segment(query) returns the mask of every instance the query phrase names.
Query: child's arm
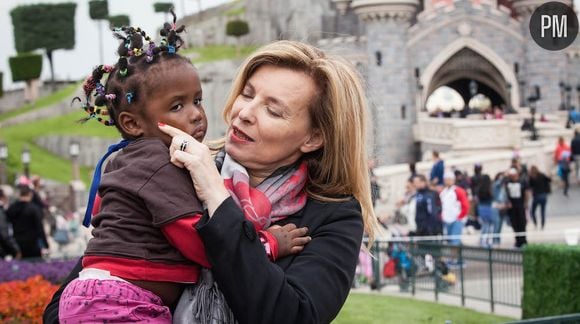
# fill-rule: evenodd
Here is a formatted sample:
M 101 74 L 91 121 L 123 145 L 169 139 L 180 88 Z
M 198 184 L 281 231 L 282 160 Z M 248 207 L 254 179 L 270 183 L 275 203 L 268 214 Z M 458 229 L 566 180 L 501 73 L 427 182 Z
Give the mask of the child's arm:
M 170 244 L 179 250 L 187 259 L 191 260 L 200 265 L 207 268 L 211 267 L 205 253 L 205 248 L 194 226 L 199 222 L 202 214 L 196 214 L 196 215 L 184 217 L 161 227 L 161 229 Z
M 304 246 L 311 240 L 311 236 L 306 236 L 308 231 L 307 227 L 297 228 L 295 224 L 290 223 L 283 226 L 275 225 L 271 226 L 267 230 L 259 231 L 260 238 L 266 249 L 266 252 L 271 261 L 273 261 L 291 254 L 296 254 L 303 250 Z

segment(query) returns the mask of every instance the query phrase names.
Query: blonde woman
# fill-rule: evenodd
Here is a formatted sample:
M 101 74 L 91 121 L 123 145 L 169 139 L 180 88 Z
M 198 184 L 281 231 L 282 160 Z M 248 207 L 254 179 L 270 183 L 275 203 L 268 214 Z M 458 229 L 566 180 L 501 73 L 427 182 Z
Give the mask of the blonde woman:
M 283 41 L 261 47 L 242 64 L 223 113 L 228 129 L 226 135 L 214 152 L 188 135 L 168 125 L 159 125 L 160 129 L 173 137 L 170 148 L 172 163 L 189 169 L 198 197 L 208 209 L 195 228 L 203 242 L 213 275 L 238 323 L 329 323 L 336 317 L 347 297 L 355 272 L 363 231 L 374 237 L 376 222 L 372 207 L 365 146 L 366 103 L 359 76 L 351 65 L 336 57 L 328 56 L 312 46 L 297 42 Z M 293 224 L 297 227 L 307 227 L 312 239 L 300 253 L 270 262 L 254 226 L 255 222 L 271 225 Z

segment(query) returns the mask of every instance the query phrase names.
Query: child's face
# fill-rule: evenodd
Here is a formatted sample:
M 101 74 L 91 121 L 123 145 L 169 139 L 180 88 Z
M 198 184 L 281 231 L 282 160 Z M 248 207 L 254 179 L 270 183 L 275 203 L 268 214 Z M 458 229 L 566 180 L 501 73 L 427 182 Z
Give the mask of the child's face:
M 207 128 L 207 121 L 204 109 L 201 102 L 202 96 L 201 84 L 197 72 L 193 66 L 186 64 L 176 64 L 160 75 L 155 76 L 165 78 L 158 87 L 149 93 L 140 122 L 144 137 L 160 137 L 168 147 L 171 141 L 171 137 L 161 132 L 158 128 L 159 122 L 178 128 L 201 142 L 205 136 Z

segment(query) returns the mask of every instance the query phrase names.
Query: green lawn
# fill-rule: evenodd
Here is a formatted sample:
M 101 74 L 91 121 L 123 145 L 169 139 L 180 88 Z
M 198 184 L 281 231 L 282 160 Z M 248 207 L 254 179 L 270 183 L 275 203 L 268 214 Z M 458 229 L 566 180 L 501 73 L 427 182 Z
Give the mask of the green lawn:
M 333 324 L 352 324 L 356 323 L 373 324 L 403 323 L 407 324 L 418 323 L 438 323 L 443 324 L 447 319 L 454 323 L 486 324 L 495 323 L 502 323 L 515 320 L 510 318 L 481 313 L 469 309 L 422 301 L 409 298 L 400 298 L 380 295 L 351 293 L 348 298 L 346 303 Z
M 0 122 L 8 119 L 31 111 L 36 110 L 58 103 L 62 101 L 73 94 L 78 87 L 80 83 L 76 83 L 67 86 L 62 89 L 44 97 L 39 98 L 35 103 L 31 104 L 27 104 L 21 107 L 2 114 L 0 114 Z
M 71 180 L 72 176 L 72 168 L 70 160 L 57 156 L 34 144 L 34 139 L 43 136 L 54 135 L 97 136 L 101 137 L 120 138 L 120 137 L 115 127 L 107 127 L 95 121 L 90 121 L 84 124 L 75 122 L 87 114 L 79 108 L 79 110 L 68 114 L 34 122 L 17 125 L 0 129 L 0 139 L 6 143 L 9 151 L 8 164 L 9 174 L 13 174 L 17 171 L 22 172 L 22 165 L 20 159 L 20 154 L 25 144 L 30 148 L 31 154 L 30 172 L 33 174 L 38 174 L 45 178 L 51 179 L 65 183 Z M 87 184 L 89 184 L 89 168 L 81 168 L 81 178 Z
M 240 59 L 247 57 L 247 56 L 258 48 L 258 46 L 244 46 L 240 48 L 240 55 L 236 57 L 236 47 L 228 45 L 214 45 L 201 48 L 192 48 L 184 50 L 183 53 L 184 54 L 195 52 L 199 54 L 199 57 L 193 59 L 192 62 L 197 63 L 208 62 L 222 60 L 239 58 Z

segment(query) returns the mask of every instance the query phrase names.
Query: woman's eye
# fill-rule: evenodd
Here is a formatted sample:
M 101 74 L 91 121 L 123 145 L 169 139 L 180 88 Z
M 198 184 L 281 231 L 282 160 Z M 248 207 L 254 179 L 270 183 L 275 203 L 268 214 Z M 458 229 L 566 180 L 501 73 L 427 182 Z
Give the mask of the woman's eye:
M 204 99 L 200 98 L 196 98 L 195 100 L 194 98 L 193 104 L 196 106 L 200 106 L 202 104 L 202 100 Z
M 252 98 L 250 94 L 246 92 L 242 92 L 241 95 L 242 97 L 250 99 Z
M 181 110 L 184 106 L 181 104 L 177 104 L 171 107 L 171 111 L 177 111 Z
M 282 114 L 281 114 L 274 110 L 270 108 L 267 108 L 268 112 L 273 116 L 278 117 L 282 117 Z

